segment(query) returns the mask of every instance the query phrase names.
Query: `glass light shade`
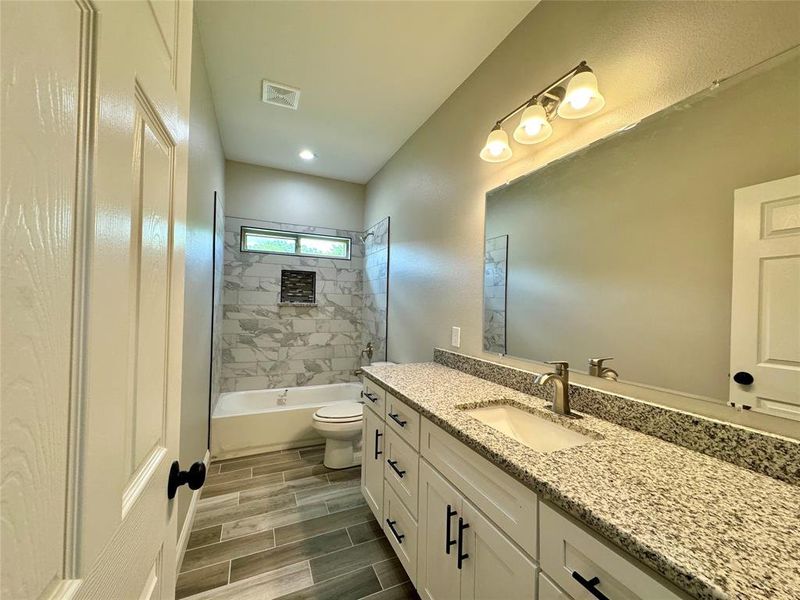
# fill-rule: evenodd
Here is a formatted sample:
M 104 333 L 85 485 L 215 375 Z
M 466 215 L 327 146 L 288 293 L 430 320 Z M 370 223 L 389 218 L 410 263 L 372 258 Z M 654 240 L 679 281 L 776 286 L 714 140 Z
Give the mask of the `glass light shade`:
M 502 128 L 498 128 L 491 131 L 487 139 L 486 144 L 480 153 L 480 157 L 485 161 L 495 163 L 504 161 L 508 159 L 513 155 L 510 147 L 507 133 Z
M 534 104 L 526 108 L 521 116 L 520 123 L 514 132 L 513 136 L 516 141 L 523 144 L 533 144 L 546 140 L 552 133 L 552 127 L 547 117 L 545 109 L 540 104 Z
M 590 71 L 584 71 L 576 74 L 569 82 L 564 99 L 560 104 L 557 111 L 559 116 L 566 119 L 577 119 L 591 115 L 602 109 L 605 103 L 604 97 L 599 93 L 596 76 Z

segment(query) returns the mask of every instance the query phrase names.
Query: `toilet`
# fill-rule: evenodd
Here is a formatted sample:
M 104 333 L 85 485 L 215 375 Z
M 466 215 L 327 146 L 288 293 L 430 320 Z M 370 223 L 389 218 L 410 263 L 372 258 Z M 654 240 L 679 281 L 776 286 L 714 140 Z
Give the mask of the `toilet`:
M 363 409 L 364 405 L 358 402 L 339 402 L 318 409 L 313 416 L 312 427 L 326 440 L 324 458 L 324 465 L 331 469 L 343 469 L 361 464 L 361 444 Z
M 342 469 L 356 466 L 361 464 L 361 440 L 364 403 L 360 402 L 341 402 L 322 407 L 315 412 L 313 416 L 312 426 L 326 441 L 324 458 L 323 462 L 326 467 L 332 469 Z M 370 366 L 388 366 L 397 364 L 389 361 L 372 362 Z

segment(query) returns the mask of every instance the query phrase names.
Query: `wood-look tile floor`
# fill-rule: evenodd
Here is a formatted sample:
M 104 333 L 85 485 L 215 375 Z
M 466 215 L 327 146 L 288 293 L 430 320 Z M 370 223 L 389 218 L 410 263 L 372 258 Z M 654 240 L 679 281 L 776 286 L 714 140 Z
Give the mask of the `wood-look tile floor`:
M 330 471 L 322 464 L 323 446 L 212 462 L 202 493 L 177 582 L 176 597 L 197 600 L 270 600 L 274 599 L 341 600 L 418 600 L 415 590 L 364 500 L 360 490 L 360 468 Z

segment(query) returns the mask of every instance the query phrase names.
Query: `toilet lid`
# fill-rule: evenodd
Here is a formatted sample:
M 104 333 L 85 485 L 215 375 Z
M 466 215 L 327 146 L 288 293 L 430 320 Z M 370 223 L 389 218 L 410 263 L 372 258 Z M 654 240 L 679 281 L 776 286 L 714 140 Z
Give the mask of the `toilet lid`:
M 316 411 L 315 417 L 322 419 L 339 421 L 352 420 L 361 418 L 363 413 L 363 404 L 355 402 L 339 402 L 337 403 L 322 407 Z

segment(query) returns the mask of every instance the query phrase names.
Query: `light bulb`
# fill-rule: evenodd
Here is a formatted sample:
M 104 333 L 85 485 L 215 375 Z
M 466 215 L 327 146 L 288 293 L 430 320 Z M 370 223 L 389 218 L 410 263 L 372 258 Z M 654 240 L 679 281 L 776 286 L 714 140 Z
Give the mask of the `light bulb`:
M 564 99 L 559 106 L 557 111 L 559 116 L 566 119 L 575 119 L 585 117 L 595 113 L 602 109 L 605 103 L 604 97 L 599 92 L 596 78 L 592 71 L 587 68 L 573 76 L 568 85 Z
M 525 133 L 531 136 L 535 135 L 541 131 L 543 125 L 539 122 L 528 122 L 524 126 Z
M 502 154 L 505 148 L 504 144 L 500 142 L 493 142 L 488 144 L 488 148 L 489 152 L 492 156 L 496 157 Z
M 552 133 L 552 129 L 545 110 L 540 104 L 532 104 L 526 108 L 521 117 L 519 126 L 514 130 L 514 139 L 518 142 L 524 144 L 533 144 L 546 140 Z
M 509 146 L 508 137 L 507 133 L 498 125 L 490 132 L 484 147 L 480 152 L 480 156 L 484 161 L 491 162 L 503 162 L 511 157 L 512 152 Z
M 592 98 L 592 95 L 586 90 L 580 90 L 574 94 L 570 97 L 569 102 L 571 104 L 573 109 L 579 110 L 584 108 L 588 105 Z
M 299 157 L 304 160 L 311 160 L 315 158 L 316 156 L 312 151 L 307 149 L 304 149 L 299 153 Z

